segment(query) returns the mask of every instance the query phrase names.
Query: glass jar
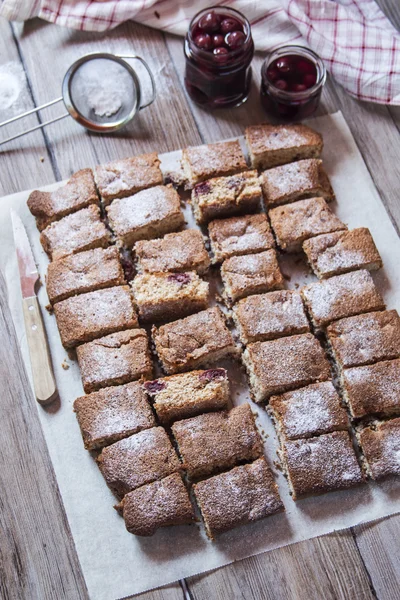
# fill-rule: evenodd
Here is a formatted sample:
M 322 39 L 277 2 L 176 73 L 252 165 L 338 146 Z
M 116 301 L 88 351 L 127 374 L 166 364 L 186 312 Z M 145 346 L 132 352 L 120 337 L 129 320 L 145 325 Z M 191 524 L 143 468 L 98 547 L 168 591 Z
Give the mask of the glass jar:
M 319 104 L 323 86 L 326 80 L 326 69 L 320 57 L 311 50 L 300 46 L 284 46 L 270 54 L 263 63 L 261 70 L 261 101 L 266 112 L 271 113 L 281 119 L 295 121 L 309 117 L 315 112 Z
M 238 106 L 247 100 L 251 82 L 251 69 L 250 64 L 254 54 L 254 45 L 248 20 L 239 11 L 221 6 L 208 8 L 197 13 L 191 21 L 185 40 L 184 49 L 186 59 L 185 80 L 185 87 L 192 100 L 200 105 L 213 108 Z M 211 13 L 216 15 L 217 26 L 226 20 L 236 21 L 238 29 L 241 33 L 240 47 L 230 49 L 226 42 L 228 36 L 232 31 L 224 34 L 223 30 L 214 28 L 209 33 L 211 40 L 209 49 L 205 49 L 198 47 L 195 42 L 200 34 L 207 33 L 199 27 L 200 21 Z M 217 44 L 213 43 L 218 37 Z M 219 54 L 214 53 L 215 48 Z

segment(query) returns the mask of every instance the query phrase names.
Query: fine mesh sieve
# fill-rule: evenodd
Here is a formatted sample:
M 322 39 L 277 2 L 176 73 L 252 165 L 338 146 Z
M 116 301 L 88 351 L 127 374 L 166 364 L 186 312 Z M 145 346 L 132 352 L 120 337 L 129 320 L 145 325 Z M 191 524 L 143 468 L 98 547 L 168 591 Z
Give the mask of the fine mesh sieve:
M 154 77 L 147 63 L 140 57 L 136 55 L 116 55 L 109 53 L 90 53 L 75 61 L 65 74 L 62 85 L 62 96 L 54 100 L 1 123 L 0 128 L 62 101 L 68 112 L 8 138 L 0 141 L 0 145 L 39 129 L 64 118 L 70 116 L 87 129 L 99 133 L 107 133 L 119 130 L 128 124 L 134 117 L 137 112 L 145 108 L 154 102 L 156 93 Z M 150 100 L 144 104 L 141 103 L 141 84 L 136 72 L 126 59 L 139 60 L 148 73 L 151 81 L 152 94 Z

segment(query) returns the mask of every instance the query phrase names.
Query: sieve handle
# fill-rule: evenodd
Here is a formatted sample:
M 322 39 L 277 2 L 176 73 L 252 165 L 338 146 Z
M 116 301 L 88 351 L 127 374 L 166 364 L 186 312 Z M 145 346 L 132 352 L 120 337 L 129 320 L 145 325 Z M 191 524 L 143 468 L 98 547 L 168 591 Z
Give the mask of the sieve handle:
M 138 55 L 123 55 L 119 54 L 115 56 L 125 59 L 135 59 L 141 62 L 147 71 L 151 81 L 152 87 L 152 96 L 149 102 L 140 106 L 139 111 L 151 105 L 154 101 L 156 97 L 156 86 L 154 77 L 150 68 L 146 61 Z

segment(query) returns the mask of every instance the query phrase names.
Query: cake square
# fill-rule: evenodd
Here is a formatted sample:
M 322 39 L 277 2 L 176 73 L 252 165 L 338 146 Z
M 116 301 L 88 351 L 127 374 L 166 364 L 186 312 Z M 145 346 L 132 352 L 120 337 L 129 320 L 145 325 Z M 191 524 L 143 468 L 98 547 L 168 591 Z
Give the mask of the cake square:
M 263 445 L 249 404 L 245 403 L 234 408 L 230 412 L 225 411 L 202 414 L 195 417 L 175 422 L 172 426 L 172 432 L 178 446 L 178 450 L 183 462 L 183 467 L 191 479 L 195 479 L 228 469 L 244 461 L 254 460 L 263 455 Z
M 201 481 L 193 486 L 195 497 L 200 509 L 208 537 L 213 540 L 218 535 L 233 528 L 256 521 L 284 510 L 274 478 L 264 458 L 260 458 L 252 463 L 238 466 L 227 472 L 216 475 L 208 479 Z
M 400 418 L 396 418 L 388 421 L 374 421 L 367 427 L 361 429 L 356 434 L 363 453 L 362 460 L 364 470 L 369 477 L 373 479 L 380 479 L 392 475 L 400 475 Z
M 278 434 L 281 440 L 287 439 L 291 440 L 312 437 L 338 430 L 349 430 L 349 422 L 346 410 L 341 405 L 339 396 L 330 380 L 325 382 L 313 384 L 281 395 L 273 396 L 269 399 L 268 411 L 273 421 Z
M 132 287 L 135 303 L 138 309 L 140 319 L 144 322 L 168 321 L 180 318 L 207 308 L 209 297 L 209 284 L 201 279 L 196 271 L 184 273 L 142 273 L 136 276 L 132 283 Z
M 206 249 L 204 239 L 200 231 L 195 229 L 188 229 L 180 232 L 167 234 L 162 239 L 158 239 L 143 241 L 138 241 L 135 245 L 135 254 L 137 261 L 137 266 L 139 271 L 156 272 L 183 272 L 196 270 L 198 274 L 203 274 L 209 269 L 210 263 L 210 259 Z
M 260 253 L 238 256 L 233 256 L 225 260 L 221 267 L 221 276 L 224 287 L 223 296 L 229 306 L 238 300 L 250 295 L 284 288 L 284 279 L 279 267 L 275 250 L 271 249 Z
M 241 300 L 235 304 L 232 310 L 232 316 L 239 333 L 240 341 L 245 345 L 253 342 L 270 340 L 285 336 L 309 332 L 310 328 L 300 293 L 292 290 L 280 290 L 275 292 L 250 296 Z
M 382 267 L 382 260 L 370 232 L 368 228 L 358 228 L 350 231 L 341 231 L 325 234 L 306 240 L 303 244 L 303 248 L 313 272 L 321 279 L 348 272 L 353 270 L 366 269 L 370 271 L 377 270 Z
M 343 397 L 349 408 L 352 417 L 357 419 L 370 415 L 379 415 L 386 416 L 400 413 L 400 359 L 379 362 L 375 364 L 359 367 L 344 369 L 341 374 L 341 381 Z
M 319 158 L 323 148 L 323 140 L 321 135 L 309 127 L 302 124 L 276 125 L 267 124 L 252 126 L 246 128 L 245 135 L 246 142 L 249 152 L 252 167 L 259 169 L 266 169 L 295 161 L 300 159 Z
M 157 354 L 165 374 L 173 374 L 203 366 L 213 365 L 227 356 L 235 356 L 239 353 L 231 333 L 227 327 L 221 310 L 217 307 L 213 307 L 190 316 L 152 329 L 152 334 Z
M 102 221 L 100 217 L 100 210 L 98 206 L 92 204 L 88 207 L 66 216 L 57 221 L 53 222 L 44 229 L 40 236 L 40 241 L 45 251 L 51 260 L 56 260 L 72 254 L 100 247 L 105 249 L 110 243 L 111 239 L 111 235 Z
M 124 384 L 141 378 L 150 379 L 153 373 L 153 368 L 148 347 L 148 339 L 145 329 L 132 329 L 131 330 L 121 331 L 78 346 L 76 351 L 84 389 L 87 394 L 105 387 Z
M 192 191 L 191 200 L 194 215 L 198 224 L 204 224 L 214 219 L 233 216 L 257 211 L 261 208 L 262 192 L 257 171 L 253 170 L 240 173 L 226 177 L 217 177 L 197 184 Z
M 364 480 L 348 431 L 336 431 L 321 436 L 304 439 L 285 441 L 282 445 L 280 454 L 292 497 L 295 500 L 308 496 L 347 488 L 362 483 Z
M 159 166 L 160 161 L 156 152 L 141 155 L 113 161 L 104 165 L 100 165 L 95 168 L 95 178 L 98 189 L 102 198 L 103 204 L 108 205 L 114 199 L 130 196 L 144 189 L 154 186 L 159 185 L 163 183 L 163 176 Z
M 247 215 L 222 219 L 217 219 L 209 223 L 208 229 L 213 259 L 213 263 L 219 263 L 232 256 L 251 254 L 263 251 L 274 247 L 274 241 L 269 223 L 265 214 L 261 214 Z
M 400 319 L 396 310 L 374 312 L 346 318 L 335 322 L 326 328 L 326 333 L 333 356 L 339 368 L 353 367 L 400 357 Z
M 104 448 L 96 460 L 109 488 L 120 499 L 126 494 L 144 485 L 163 478 L 171 474 L 181 472 L 181 464 L 165 430 L 161 427 L 153 427 L 132 435 Z
M 337 276 L 305 286 L 301 291 L 302 297 L 315 328 L 320 329 L 324 328 L 333 321 L 358 314 L 381 310 L 385 310 L 385 304 L 368 271 L 360 270 Z
M 256 342 L 248 345 L 242 356 L 243 362 L 247 370 L 251 393 L 255 402 L 260 403 L 268 400 L 270 396 L 302 387 L 315 382 L 325 381 L 331 378 L 330 366 L 318 339 L 309 333 L 262 342 Z
M 71 213 L 87 207 L 92 204 L 99 205 L 99 199 L 91 169 L 83 169 L 72 175 L 65 185 L 52 192 L 44 192 L 36 190 L 31 193 L 27 202 L 28 207 L 33 216 L 35 216 L 38 229 L 41 231 L 51 223 Z
M 62 343 L 65 348 L 72 348 L 81 343 L 88 342 L 98 337 L 102 337 L 120 330 L 130 329 L 138 326 L 138 321 L 129 286 L 117 286 L 74 296 L 55 304 L 54 311 Z
M 53 262 L 49 264 L 46 279 L 46 287 L 50 303 L 54 304 L 75 295 L 124 284 L 125 280 L 118 250 L 114 245 L 105 249 L 99 248 L 71 255 Z
M 334 193 L 327 175 L 322 165 L 322 160 L 312 158 L 290 163 L 266 170 L 261 174 L 260 178 L 265 207 L 289 203 L 295 201 L 318 196 L 323 198 L 328 202 L 334 199 Z
M 145 485 L 126 494 L 117 509 L 122 511 L 126 527 L 130 533 L 141 536 L 151 536 L 161 527 L 177 525 L 190 524 L 195 521 L 194 511 L 186 488 L 179 473 L 173 473 L 167 477 Z
M 81 431 L 85 448 L 91 450 L 101 448 L 138 432 L 156 426 L 156 421 L 142 385 L 138 382 L 132 382 L 124 385 L 105 388 L 91 394 L 77 398 L 74 403 L 74 408 Z
M 184 225 L 184 217 L 180 205 L 180 199 L 176 190 L 169 186 L 160 186 L 162 185 L 143 190 L 133 195 L 113 201 L 111 205 L 106 207 L 109 223 L 116 236 L 128 247 L 132 247 L 136 241 L 155 238 L 176 230 Z
M 246 161 L 243 153 L 241 149 L 239 141 L 227 141 L 186 148 L 182 152 L 182 169 L 186 181 L 185 185 L 189 190 L 197 183 L 213 177 L 228 175 L 247 169 Z
M 327 233 L 348 228 L 345 224 L 333 213 L 323 198 L 308 198 L 310 199 L 300 200 L 291 204 L 276 207 L 269 211 L 272 228 L 275 234 L 278 246 L 283 250 L 287 252 L 297 252 L 301 251 L 303 242 L 310 237 L 316 236 L 322 233 Z
M 166 425 L 174 421 L 185 419 L 196 416 L 202 413 L 226 409 L 229 401 L 229 384 L 227 372 L 224 368 L 214 368 L 206 370 L 198 370 L 162 378 L 144 383 L 144 387 L 152 402 L 160 423 Z

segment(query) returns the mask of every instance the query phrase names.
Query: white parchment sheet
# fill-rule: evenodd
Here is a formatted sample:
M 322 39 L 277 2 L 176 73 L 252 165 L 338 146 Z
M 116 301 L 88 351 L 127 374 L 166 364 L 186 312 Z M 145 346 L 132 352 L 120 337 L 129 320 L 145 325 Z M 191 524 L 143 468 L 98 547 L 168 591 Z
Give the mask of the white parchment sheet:
M 96 600 L 111 600 L 142 592 L 261 552 L 389 515 L 400 511 L 400 477 L 380 484 L 369 483 L 347 491 L 342 491 L 294 502 L 290 498 L 286 481 L 280 471 L 275 472 L 286 512 L 225 534 L 216 542 L 207 541 L 202 525 L 182 526 L 158 531 L 153 537 L 141 539 L 128 533 L 122 520 L 113 508 L 115 500 L 105 483 L 91 455 L 84 449 L 78 425 L 72 409 L 73 400 L 83 393 L 77 362 L 69 360 L 70 369 L 64 370 L 61 365 L 67 357 L 59 338 L 55 320 L 44 308 L 48 301 L 44 287 L 39 294 L 62 404 L 56 411 L 37 406 L 41 422 L 90 597 Z M 373 276 L 389 307 L 400 309 L 400 240 L 384 208 L 348 127 L 340 113 L 311 120 L 311 125 L 323 134 L 325 145 L 323 159 L 338 200 L 331 205 L 339 217 L 351 227 L 365 226 L 370 228 L 384 262 L 384 269 Z M 9 213 L 11 206 L 20 215 L 27 229 L 43 281 L 47 266 L 47 258 L 41 248 L 35 223 L 26 206 L 28 191 L 0 199 L 0 264 L 6 279 L 11 310 L 29 374 L 30 368 L 22 315 L 20 288 Z M 277 444 L 272 425 L 265 412 L 252 404 L 253 409 L 259 412 L 258 423 L 265 439 L 265 452 L 270 464 L 276 461 Z M 282 270 L 291 277 L 287 284 L 289 288 L 313 279 L 304 266 L 284 260 Z M 248 391 L 238 367 L 231 369 L 234 405 L 249 400 Z M 162 157 L 164 166 L 176 157 L 176 153 Z M 187 209 L 189 227 L 194 225 Z

